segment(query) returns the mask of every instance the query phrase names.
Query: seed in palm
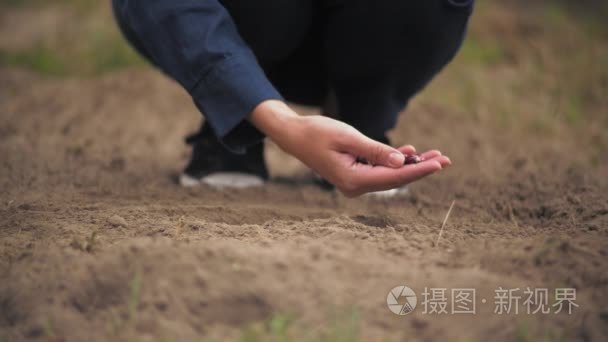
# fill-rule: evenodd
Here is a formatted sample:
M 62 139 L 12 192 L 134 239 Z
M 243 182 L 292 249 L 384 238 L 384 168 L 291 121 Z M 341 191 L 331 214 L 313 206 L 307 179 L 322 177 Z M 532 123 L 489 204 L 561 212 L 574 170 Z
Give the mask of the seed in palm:
M 406 156 L 404 161 L 404 165 L 416 164 L 421 162 L 422 160 L 422 159 L 419 155 L 415 154 L 413 155 L 408 155 Z

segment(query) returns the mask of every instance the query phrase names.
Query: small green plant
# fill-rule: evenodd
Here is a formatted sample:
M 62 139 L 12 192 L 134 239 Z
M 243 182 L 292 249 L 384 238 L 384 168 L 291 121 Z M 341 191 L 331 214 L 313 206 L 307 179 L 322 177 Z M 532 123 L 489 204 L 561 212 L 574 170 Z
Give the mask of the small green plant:
M 292 320 L 290 316 L 281 314 L 279 314 L 274 316 L 271 320 L 269 324 L 270 328 L 270 332 L 277 342 L 285 342 L 289 341 L 288 335 L 288 331 L 290 324 Z
M 89 253 L 93 251 L 96 245 L 96 241 L 97 231 L 93 231 L 89 237 L 87 238 L 84 249 Z
M 328 329 L 321 337 L 321 341 L 332 342 L 354 342 L 359 341 L 359 336 L 360 316 L 358 311 L 355 307 L 349 310 L 343 311 L 339 310 L 333 313 Z
M 0 0 L 0 8 L 9 11 L 19 11 L 23 8 L 32 8 L 39 9 L 56 8 L 61 10 L 57 13 L 69 13 L 70 23 L 79 30 L 70 30 L 68 35 L 58 35 L 52 32 L 42 33 L 38 38 L 19 47 L 3 47 L 0 51 L 0 65 L 18 67 L 28 69 L 38 73 L 57 77 L 64 76 L 91 76 L 128 67 L 147 65 L 145 61 L 129 45 L 122 36 L 112 16 L 103 1 L 89 0 L 53 0 L 49 1 L 35 0 L 15 1 Z
M 138 269 L 135 274 L 131 282 L 130 287 L 130 292 L 128 302 L 128 312 L 129 322 L 135 322 L 137 318 L 138 308 L 140 301 L 141 292 L 142 284 L 142 273 L 140 269 Z
M 66 73 L 67 67 L 64 61 L 52 50 L 41 45 L 20 51 L 12 51 L 0 50 L 0 64 L 25 68 L 41 73 L 52 75 L 62 75 Z
M 533 320 L 522 320 L 518 321 L 515 332 L 515 340 L 518 342 L 528 342 L 537 341 L 542 342 L 565 341 L 565 335 L 556 330 L 551 330 L 546 327 L 544 328 L 541 326 L 539 321 Z
M 140 301 L 143 278 L 141 269 L 138 266 L 133 277 L 129 284 L 129 295 L 127 299 L 127 319 L 124 320 L 119 312 L 113 312 L 109 326 L 110 333 L 113 335 L 117 335 L 129 324 L 133 324 L 137 321 L 138 309 Z
M 83 11 L 87 11 L 94 10 L 95 7 L 99 5 L 99 0 L 0 0 L 0 8 L 15 8 L 32 7 L 39 8 L 44 6 L 55 5 L 67 5 L 71 7 L 76 8 Z
M 460 52 L 460 58 L 467 63 L 487 65 L 494 65 L 500 63 L 505 60 L 507 54 L 498 42 L 492 42 L 482 41 L 473 36 L 469 36 L 465 41 Z
M 582 100 L 578 97 L 573 95 L 569 99 L 566 110 L 566 119 L 569 124 L 574 125 L 578 124 L 584 117 Z
M 527 323 L 525 322 L 520 322 L 517 327 L 516 332 L 516 341 L 519 342 L 526 342 L 531 341 L 530 331 Z
M 275 314 L 272 318 L 264 322 L 256 322 L 246 327 L 241 334 L 241 342 L 263 342 L 270 341 L 274 342 L 303 341 L 342 342 L 354 342 L 359 341 L 359 334 L 360 318 L 357 309 L 350 309 L 348 310 L 335 310 L 330 313 L 328 322 L 319 327 L 312 329 L 305 324 L 297 321 L 293 316 L 280 313 Z
M 277 313 L 272 318 L 265 322 L 257 322 L 246 327 L 242 334 L 241 341 L 246 342 L 270 341 L 277 342 L 286 342 L 292 340 L 291 336 L 293 333 L 291 327 L 292 320 L 291 316 L 279 313 Z
M 110 330 L 112 335 L 117 335 L 122 328 L 124 324 L 123 323 L 119 316 L 116 314 L 111 315 Z
M 56 335 L 53 323 L 51 319 L 49 318 L 45 321 L 44 328 L 44 336 L 45 336 L 49 339 L 55 338 L 57 336 Z

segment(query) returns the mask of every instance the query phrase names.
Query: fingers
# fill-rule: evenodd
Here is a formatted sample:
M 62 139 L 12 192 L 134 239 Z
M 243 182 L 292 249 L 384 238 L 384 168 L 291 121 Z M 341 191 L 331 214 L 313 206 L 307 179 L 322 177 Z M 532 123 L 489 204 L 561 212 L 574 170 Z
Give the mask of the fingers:
M 416 150 L 414 146 L 412 145 L 405 145 L 398 148 L 397 149 L 402 153 L 406 155 L 411 155 L 416 153 Z
M 446 168 L 452 165 L 450 158 L 449 160 L 449 157 L 443 155 L 439 155 L 429 159 L 425 159 L 425 161 L 436 161 L 440 163 L 442 167 L 442 168 Z
M 420 154 L 420 157 L 424 160 L 428 160 L 438 156 L 440 156 L 443 154 L 438 150 L 430 150 Z
M 424 152 L 419 154 L 419 155 L 423 161 L 427 160 L 431 160 L 441 156 L 445 157 L 436 159 L 441 163 L 442 167 L 446 167 L 451 165 L 451 160 L 447 156 L 443 156 L 442 153 L 438 150 L 431 150 Z M 397 148 L 400 152 L 406 155 L 411 155 L 416 154 L 416 150 L 414 146 L 410 145 L 405 145 Z
M 442 153 L 438 150 L 431 150 L 424 152 L 419 154 L 419 155 L 422 159 L 427 160 L 437 156 L 442 155 Z M 404 154 L 409 155 L 415 154 L 416 153 L 416 149 L 411 145 L 405 145 L 398 148 L 398 150 Z
M 423 161 L 435 159 L 441 163 L 442 167 L 446 167 L 451 165 L 451 160 L 447 156 L 443 156 L 439 150 L 430 150 L 425 152 L 419 154 L 419 155 Z M 413 152 L 409 152 L 414 148 L 410 145 L 406 145 L 398 148 L 402 153 L 410 155 L 415 153 L 415 148 Z M 441 157 L 443 158 L 436 158 Z
M 420 155 L 423 160 L 423 161 L 434 160 L 439 161 L 443 168 L 450 166 L 452 164 L 450 159 L 446 156 L 442 155 L 440 151 L 436 150 L 430 150 Z
M 380 166 L 372 167 L 361 167 L 354 171 L 352 175 L 352 188 L 348 189 L 344 191 L 347 196 L 357 196 L 367 192 L 386 190 L 396 188 L 415 181 L 419 179 L 441 170 L 443 168 L 442 164 L 449 165 L 449 158 L 442 156 L 435 157 L 417 164 L 407 165 L 397 169 L 389 168 Z
M 447 156 L 443 156 L 439 150 L 430 150 L 420 154 L 422 162 L 404 166 L 405 155 L 417 154 L 413 145 L 405 145 L 396 149 L 368 138 L 361 134 L 351 136 L 343 152 L 358 157 L 364 158 L 368 163 L 359 163 L 351 164 L 351 170 L 347 182 L 339 182 L 338 187 L 346 196 L 353 197 L 368 192 L 385 190 L 397 188 L 425 177 L 451 165 L 451 161 Z
M 350 138 L 346 146 L 344 146 L 346 152 L 350 153 L 358 157 L 364 158 L 369 164 L 374 165 L 383 166 L 391 168 L 400 168 L 404 163 L 405 158 L 402 152 L 390 146 L 371 139 L 362 134 L 356 134 Z

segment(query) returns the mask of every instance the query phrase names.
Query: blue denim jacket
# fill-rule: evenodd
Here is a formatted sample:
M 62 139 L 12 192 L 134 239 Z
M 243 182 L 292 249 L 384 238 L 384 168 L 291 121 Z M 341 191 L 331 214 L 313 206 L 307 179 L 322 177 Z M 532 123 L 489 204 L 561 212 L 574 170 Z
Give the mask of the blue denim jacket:
M 282 98 L 265 74 L 252 51 L 238 33 L 236 26 L 221 0 L 113 0 L 114 11 L 119 24 L 125 35 L 138 50 L 152 62 L 177 81 L 187 90 L 221 142 L 232 151 L 238 153 L 262 139 L 263 135 L 250 124 L 247 117 L 256 106 L 265 100 Z M 385 95 L 377 97 L 387 103 L 379 105 L 375 113 L 376 117 L 386 111 L 391 118 L 387 120 L 373 119 L 383 127 L 393 125 L 400 106 L 404 105 L 406 99 L 385 99 Z M 444 5 L 451 10 L 471 12 L 475 0 L 442 0 Z M 414 87 L 416 91 L 433 75 L 424 73 L 417 79 L 415 73 L 406 76 L 411 77 L 407 84 L 421 84 Z M 448 59 L 431 69 L 439 69 Z M 390 94 L 392 90 L 388 88 L 383 93 Z M 349 0 L 336 1 L 348 4 Z M 404 97 L 410 94 L 402 90 Z M 244 2 L 254 0 L 240 0 Z
M 255 107 L 263 101 L 271 99 L 283 99 L 279 93 L 267 78 L 251 50 L 238 34 L 237 29 L 226 9 L 216 0 L 114 0 L 114 9 L 118 22 L 126 36 L 141 53 L 178 82 L 187 90 L 221 141 L 234 152 L 241 153 L 249 146 L 263 139 L 263 134 L 255 129 L 246 119 Z

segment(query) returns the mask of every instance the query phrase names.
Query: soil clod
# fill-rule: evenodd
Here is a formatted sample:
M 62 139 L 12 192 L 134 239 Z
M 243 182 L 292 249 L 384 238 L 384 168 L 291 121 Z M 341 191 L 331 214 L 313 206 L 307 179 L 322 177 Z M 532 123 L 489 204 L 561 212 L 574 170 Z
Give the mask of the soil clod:
M 109 222 L 108 223 L 114 227 L 125 227 L 125 229 L 128 225 L 126 220 L 120 216 L 116 215 L 109 217 L 107 221 Z

